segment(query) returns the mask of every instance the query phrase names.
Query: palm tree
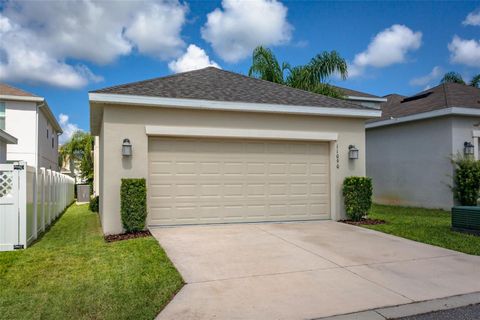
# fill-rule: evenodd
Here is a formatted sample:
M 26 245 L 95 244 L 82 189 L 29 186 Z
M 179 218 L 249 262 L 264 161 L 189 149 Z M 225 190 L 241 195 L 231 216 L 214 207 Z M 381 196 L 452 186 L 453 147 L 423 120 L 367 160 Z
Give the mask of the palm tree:
M 452 71 L 447 73 L 446 73 L 441 80 L 440 83 L 454 83 L 465 84 L 466 86 L 466 83 L 460 74 L 456 72 Z M 476 74 L 478 75 L 473 76 L 468 85 L 472 86 L 473 87 L 480 88 L 480 74 Z
M 290 70 L 290 65 L 283 63 L 281 67 L 273 52 L 270 49 L 260 46 L 255 48 L 253 52 L 253 61 L 252 65 L 249 70 L 249 76 L 277 83 L 285 84 L 284 75 L 285 70 Z
M 472 78 L 469 84 L 471 86 L 478 88 L 480 88 L 480 74 L 478 74 Z
M 260 46 L 254 49 L 253 54 L 252 65 L 249 70 L 249 76 L 250 76 L 277 83 L 284 84 L 292 87 L 339 98 L 343 97 L 343 94 L 337 89 L 327 84 L 327 80 L 335 73 L 339 74 L 342 79 L 346 79 L 348 74 L 346 61 L 335 51 L 321 53 L 312 58 L 308 64 L 292 67 L 288 63 L 284 62 L 280 65 L 276 57 L 270 49 Z
M 93 182 L 93 161 L 92 152 L 94 140 L 93 136 L 88 133 L 79 130 L 79 131 L 74 132 L 70 140 L 62 145 L 59 150 L 59 156 L 60 164 L 64 163 L 67 161 L 74 164 L 78 162 L 81 177 L 90 184 Z
M 441 80 L 440 83 L 453 83 L 466 84 L 462 77 L 459 73 L 452 71 L 446 73 Z

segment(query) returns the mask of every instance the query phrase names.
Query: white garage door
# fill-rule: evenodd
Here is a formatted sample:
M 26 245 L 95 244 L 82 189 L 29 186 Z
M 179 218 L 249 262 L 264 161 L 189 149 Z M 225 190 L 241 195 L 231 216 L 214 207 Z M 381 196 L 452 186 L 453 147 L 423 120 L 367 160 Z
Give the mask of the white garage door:
M 328 143 L 271 141 L 256 140 L 252 141 L 228 139 L 223 140 L 199 139 L 149 138 L 149 184 L 148 189 L 149 225 L 165 225 L 268 221 L 282 221 L 328 219 L 330 215 L 329 176 L 329 153 Z

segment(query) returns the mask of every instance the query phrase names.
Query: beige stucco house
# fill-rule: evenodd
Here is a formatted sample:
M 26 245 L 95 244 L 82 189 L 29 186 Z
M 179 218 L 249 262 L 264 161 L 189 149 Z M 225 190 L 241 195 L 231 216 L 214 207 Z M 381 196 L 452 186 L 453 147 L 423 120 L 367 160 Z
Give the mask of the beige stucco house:
M 98 138 L 94 153 L 97 157 L 95 189 L 100 196 L 100 213 L 103 230 L 106 234 L 122 232 L 120 213 L 120 190 L 121 178 L 146 178 L 148 191 L 148 226 L 163 225 L 337 219 L 344 217 L 341 193 L 341 186 L 345 176 L 365 176 L 365 119 L 381 116 L 378 109 L 328 97 L 210 67 L 203 69 L 89 92 L 91 131 Z M 122 156 L 122 144 L 126 138 L 132 144 L 132 156 Z M 355 146 L 359 151 L 359 159 L 349 159 L 349 145 Z

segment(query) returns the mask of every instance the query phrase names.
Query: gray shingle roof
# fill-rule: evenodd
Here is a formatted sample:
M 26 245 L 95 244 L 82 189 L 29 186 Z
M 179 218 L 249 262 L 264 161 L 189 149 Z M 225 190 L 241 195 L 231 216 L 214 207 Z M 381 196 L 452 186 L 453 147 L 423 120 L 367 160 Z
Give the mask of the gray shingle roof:
M 92 91 L 94 93 L 102 93 L 126 95 L 134 95 L 173 98 L 194 99 L 235 102 L 257 103 L 322 107 L 360 109 L 371 109 L 345 100 L 331 98 L 326 96 L 246 76 L 212 67 L 206 68 L 143 81 L 125 84 Z
M 459 107 L 480 109 L 480 89 L 466 85 L 454 83 L 446 83 L 421 92 L 409 97 L 393 94 L 385 96 L 388 100 L 381 105 L 382 113 L 382 117 L 370 120 L 369 122 L 374 122 L 411 115 L 426 112 L 453 107 Z
M 354 90 L 333 85 L 331 86 L 341 91 L 344 95 L 349 96 L 361 97 L 368 98 L 381 98 L 378 96 L 367 93 Z

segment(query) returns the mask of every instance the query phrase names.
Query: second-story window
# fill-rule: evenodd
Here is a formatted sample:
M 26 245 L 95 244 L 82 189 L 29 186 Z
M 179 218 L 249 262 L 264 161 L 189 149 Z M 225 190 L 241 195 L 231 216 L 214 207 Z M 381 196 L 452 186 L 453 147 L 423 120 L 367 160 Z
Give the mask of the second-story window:
M 52 148 L 54 148 L 54 137 L 52 137 Z
M 47 127 L 46 131 L 47 135 L 47 140 L 49 137 L 49 131 Z
M 5 120 L 6 116 L 5 109 L 5 102 L 1 101 L 0 101 L 0 129 L 5 130 Z

